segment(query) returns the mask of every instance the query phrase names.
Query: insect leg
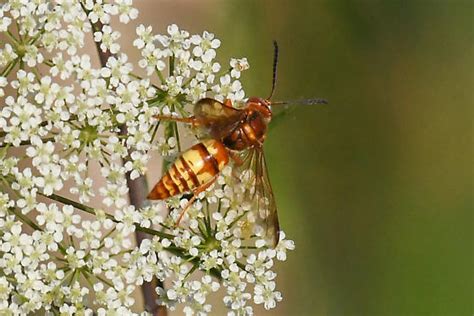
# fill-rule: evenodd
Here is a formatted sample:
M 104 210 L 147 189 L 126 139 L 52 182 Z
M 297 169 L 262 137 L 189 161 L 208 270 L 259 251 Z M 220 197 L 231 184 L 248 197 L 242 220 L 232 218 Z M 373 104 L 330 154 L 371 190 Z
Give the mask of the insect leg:
M 192 191 L 193 195 L 181 212 L 175 225 L 175 227 L 179 226 L 180 223 L 182 219 L 186 212 L 189 208 L 194 202 L 199 194 L 204 191 L 212 185 L 216 180 L 218 175 L 215 175 L 211 180 L 204 184 L 196 188 Z
M 178 122 L 186 123 L 194 125 L 194 126 L 199 125 L 199 121 L 193 116 L 189 117 L 182 117 L 184 118 L 170 116 L 162 115 L 154 115 L 153 117 L 159 120 L 173 121 Z
M 241 166 L 244 162 L 244 161 L 239 155 L 234 152 L 233 152 L 230 150 L 228 150 L 228 153 L 231 158 L 234 162 L 235 166 Z

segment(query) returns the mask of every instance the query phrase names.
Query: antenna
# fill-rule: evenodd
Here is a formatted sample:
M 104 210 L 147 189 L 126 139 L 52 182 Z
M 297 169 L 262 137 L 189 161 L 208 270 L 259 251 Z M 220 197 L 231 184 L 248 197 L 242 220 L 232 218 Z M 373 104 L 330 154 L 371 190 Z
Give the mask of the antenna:
M 267 99 L 268 100 L 270 100 L 272 97 L 274 93 L 276 85 L 277 73 L 278 54 L 279 50 L 277 42 L 275 40 L 273 41 L 274 51 L 273 66 L 273 70 L 272 87 L 270 95 Z
M 272 105 L 283 105 L 288 104 L 309 105 L 324 104 L 328 104 L 328 101 L 325 99 L 318 98 L 315 98 L 311 99 L 302 99 L 287 101 L 279 101 L 271 102 Z

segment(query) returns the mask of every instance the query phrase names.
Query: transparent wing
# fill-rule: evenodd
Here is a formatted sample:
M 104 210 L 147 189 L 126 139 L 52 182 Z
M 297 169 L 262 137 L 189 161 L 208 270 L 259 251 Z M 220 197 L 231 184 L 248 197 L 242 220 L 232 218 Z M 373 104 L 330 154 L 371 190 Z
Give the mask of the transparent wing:
M 279 240 L 280 229 L 275 199 L 268 174 L 268 172 L 265 157 L 262 147 L 256 147 L 248 150 L 242 158 L 244 162 L 241 168 L 251 171 L 254 177 L 254 190 L 250 192 L 249 197 L 255 206 L 255 211 L 256 223 L 264 227 L 267 239 L 271 241 L 274 248 L 278 244 Z
M 209 130 L 210 135 L 215 138 L 219 139 L 224 136 L 228 135 L 232 130 L 236 128 L 245 114 L 245 112 L 241 110 L 228 106 L 212 98 L 204 98 L 197 102 L 194 107 L 194 115 L 201 125 Z

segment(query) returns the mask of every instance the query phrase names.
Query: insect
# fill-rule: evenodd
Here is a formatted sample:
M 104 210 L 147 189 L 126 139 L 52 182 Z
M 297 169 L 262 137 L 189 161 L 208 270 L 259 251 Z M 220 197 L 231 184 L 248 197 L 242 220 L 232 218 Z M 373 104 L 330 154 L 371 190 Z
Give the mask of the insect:
M 209 137 L 185 151 L 174 162 L 169 169 L 151 191 L 147 198 L 151 200 L 162 200 L 183 193 L 190 192 L 194 195 L 183 209 L 176 223 L 178 226 L 188 207 L 195 201 L 198 195 L 213 184 L 224 167 L 232 160 L 240 170 L 252 170 L 255 178 L 255 188 L 252 199 L 256 199 L 258 216 L 266 228 L 267 238 L 271 239 L 274 247 L 278 243 L 280 229 L 275 199 L 268 174 L 263 148 L 268 126 L 272 118 L 272 105 L 281 104 L 288 104 L 288 102 L 274 102 L 270 101 L 275 89 L 278 54 L 278 45 L 274 41 L 274 55 L 272 89 L 269 98 L 250 97 L 242 108 L 234 108 L 231 101 L 227 99 L 223 102 L 210 98 L 203 98 L 194 105 L 194 115 L 190 117 L 177 117 L 158 115 L 154 117 L 160 120 L 167 120 L 186 123 L 206 130 Z M 313 104 L 328 103 L 322 99 L 309 99 L 296 102 L 302 104 Z

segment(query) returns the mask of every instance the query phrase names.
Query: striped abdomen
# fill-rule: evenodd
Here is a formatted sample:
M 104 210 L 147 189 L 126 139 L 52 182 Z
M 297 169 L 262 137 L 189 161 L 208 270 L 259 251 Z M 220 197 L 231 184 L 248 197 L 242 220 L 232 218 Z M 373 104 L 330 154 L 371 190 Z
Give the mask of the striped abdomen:
M 244 121 L 237 126 L 230 134 L 223 138 L 223 142 L 225 145 L 227 147 L 234 150 L 242 150 L 253 146 L 257 146 L 262 144 L 264 140 L 267 127 L 265 119 L 261 113 L 257 111 L 249 111 L 249 112 Z
M 159 200 L 168 198 L 175 195 L 191 191 L 201 186 L 206 184 L 210 181 L 222 170 L 229 160 L 229 156 L 224 144 L 217 140 L 209 139 L 201 142 L 193 146 L 176 159 L 174 163 L 152 190 L 149 194 L 147 198 L 153 200 Z

